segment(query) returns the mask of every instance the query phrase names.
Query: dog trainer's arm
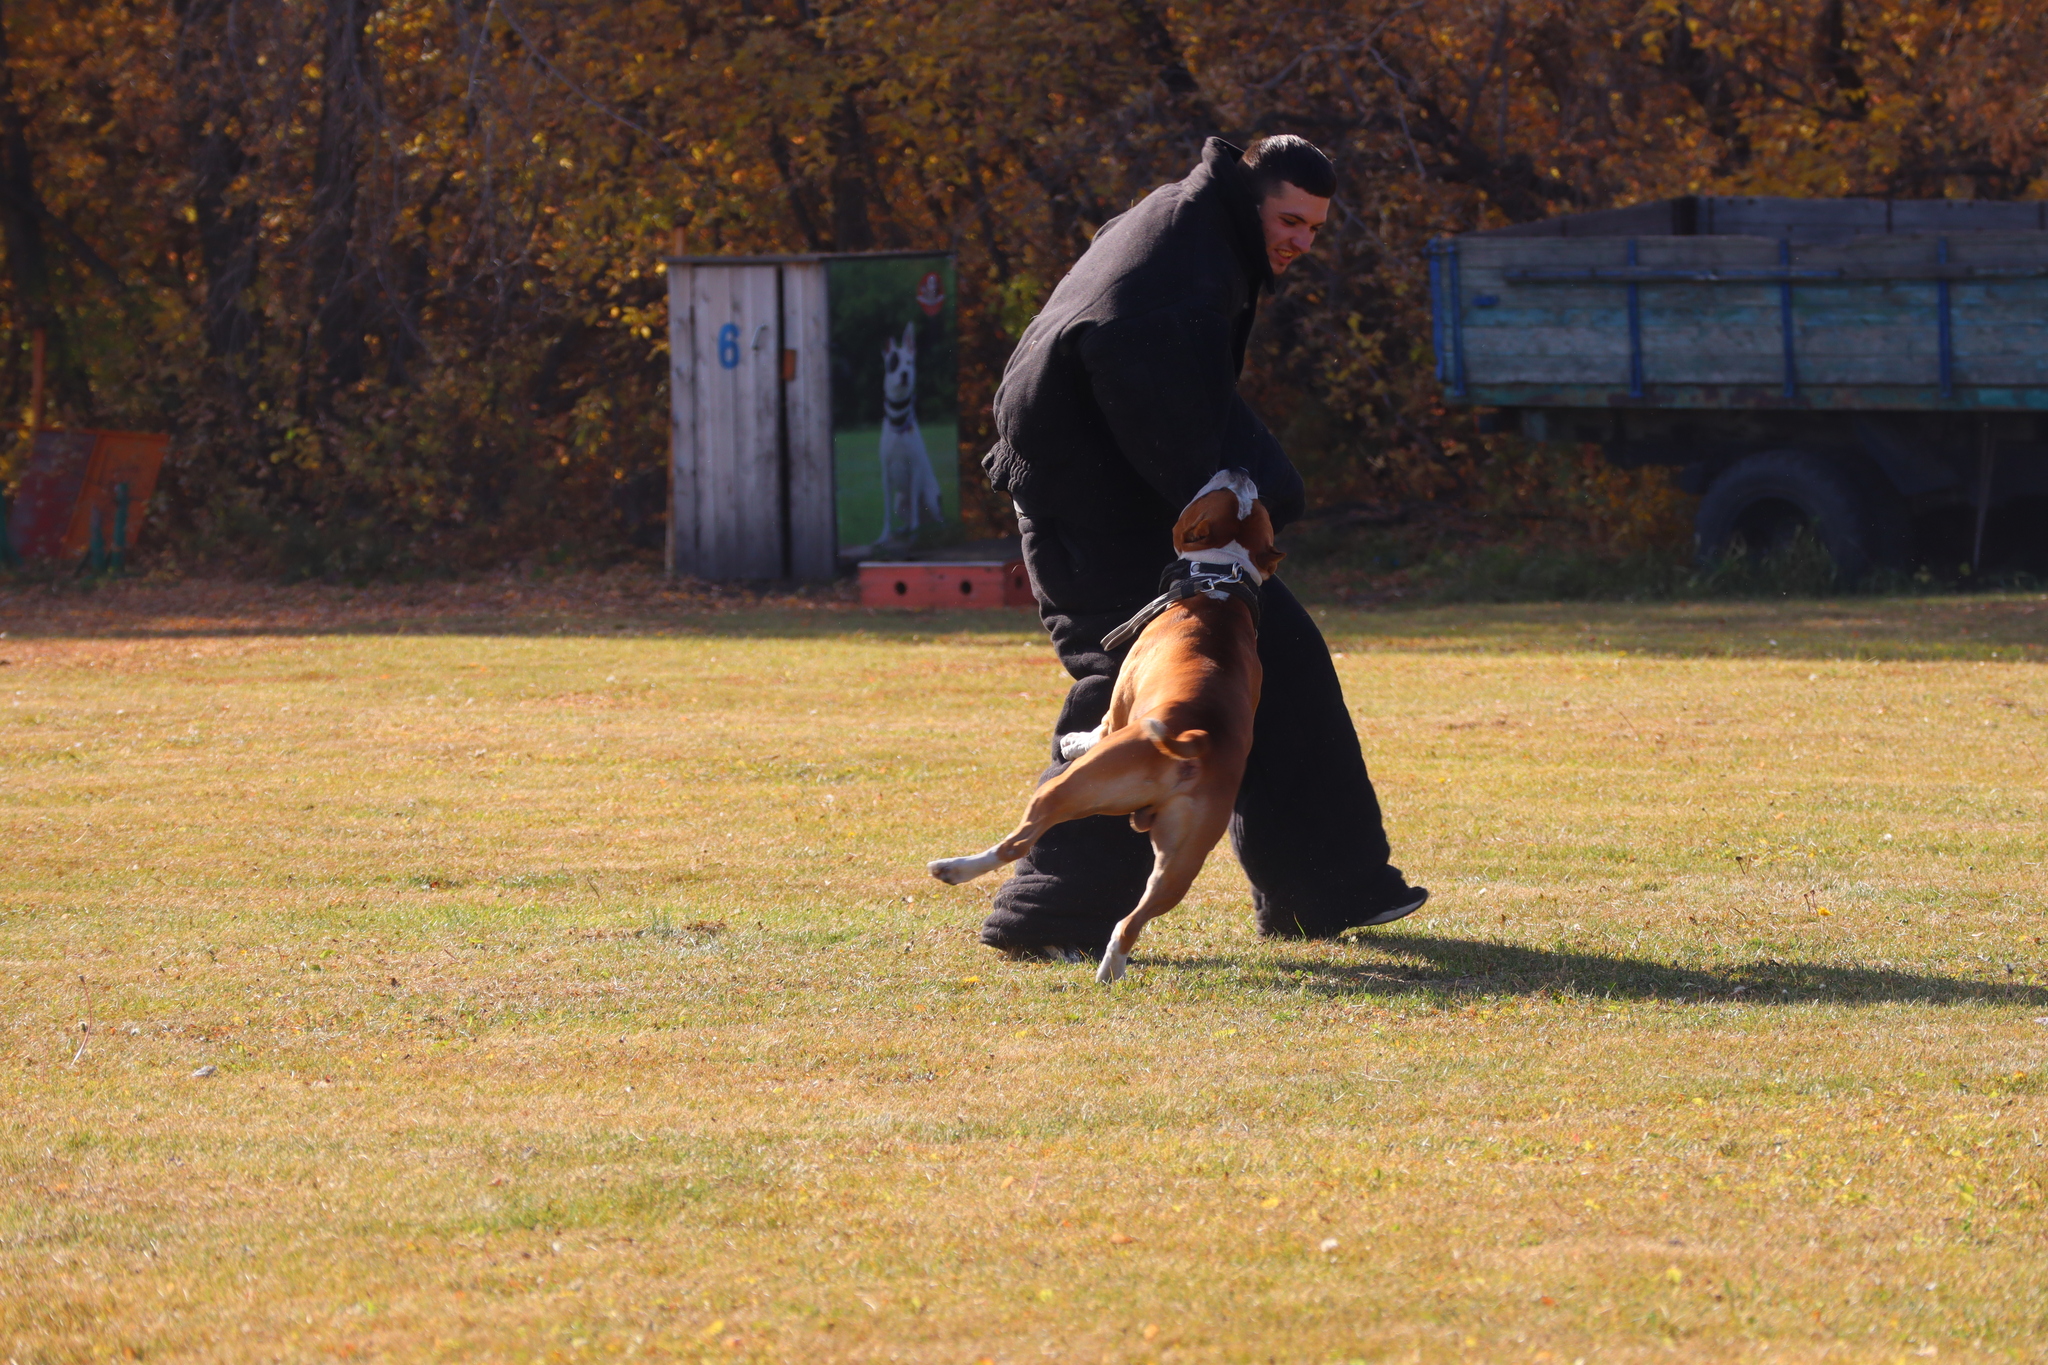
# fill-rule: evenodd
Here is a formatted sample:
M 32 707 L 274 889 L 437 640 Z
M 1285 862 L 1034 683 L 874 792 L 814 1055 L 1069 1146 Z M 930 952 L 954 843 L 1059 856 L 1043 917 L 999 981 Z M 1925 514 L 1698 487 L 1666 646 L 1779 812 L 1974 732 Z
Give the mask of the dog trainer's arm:
M 1077 352 L 1097 404 L 1120 452 L 1171 508 L 1183 508 L 1218 469 L 1225 467 L 1227 423 L 1236 380 L 1229 328 L 1224 320 L 1205 311 L 1166 309 L 1097 323 L 1078 340 Z
M 1269 431 L 1239 395 L 1230 327 L 1223 318 L 1203 310 L 1167 309 L 1096 324 L 1079 340 L 1077 351 L 1097 403 L 1122 454 L 1170 507 L 1184 507 L 1215 472 L 1226 467 L 1244 468 L 1255 479 L 1277 527 L 1299 516 L 1303 499 L 1301 481 Z
M 1300 518 L 1305 508 L 1305 487 L 1301 476 L 1288 459 L 1276 438 L 1240 395 L 1233 391 L 1227 416 L 1224 449 L 1229 452 L 1224 465 L 1244 469 L 1255 482 L 1277 532 Z

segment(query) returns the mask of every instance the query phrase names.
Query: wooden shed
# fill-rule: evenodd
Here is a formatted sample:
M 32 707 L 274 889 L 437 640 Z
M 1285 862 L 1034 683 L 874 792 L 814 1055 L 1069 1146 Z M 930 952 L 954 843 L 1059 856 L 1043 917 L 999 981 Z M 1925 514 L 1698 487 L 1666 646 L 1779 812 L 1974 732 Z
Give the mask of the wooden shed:
M 835 576 L 846 540 L 841 468 L 852 445 L 844 363 L 836 406 L 834 349 L 880 347 L 886 338 L 916 335 L 945 367 L 925 377 L 922 405 L 927 426 L 952 422 L 952 257 L 932 251 L 742 257 L 676 256 L 664 258 L 668 277 L 672 428 L 668 568 L 670 575 L 722 579 L 826 580 Z M 908 271 L 917 284 L 885 293 L 879 314 L 869 285 L 878 272 L 893 279 Z M 856 319 L 834 313 L 835 291 L 863 304 Z M 949 447 L 929 457 L 935 472 L 951 473 L 956 452 Z

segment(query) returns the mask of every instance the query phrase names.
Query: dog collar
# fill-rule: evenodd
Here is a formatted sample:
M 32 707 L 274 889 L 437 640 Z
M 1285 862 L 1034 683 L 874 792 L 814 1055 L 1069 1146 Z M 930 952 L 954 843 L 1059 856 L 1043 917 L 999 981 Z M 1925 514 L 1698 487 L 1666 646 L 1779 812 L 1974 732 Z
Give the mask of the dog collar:
M 899 431 L 907 430 L 911 423 L 914 407 L 913 401 L 906 399 L 899 404 L 885 399 L 885 423 L 889 428 Z
M 1169 565 L 1161 574 L 1162 592 L 1130 619 L 1106 635 L 1103 640 L 1105 650 L 1114 651 L 1132 642 L 1172 604 L 1198 596 L 1206 596 L 1219 601 L 1236 598 L 1249 608 L 1255 633 L 1260 623 L 1260 604 L 1258 584 L 1242 565 L 1232 563 L 1227 568 L 1207 567 L 1203 562 L 1180 559 Z

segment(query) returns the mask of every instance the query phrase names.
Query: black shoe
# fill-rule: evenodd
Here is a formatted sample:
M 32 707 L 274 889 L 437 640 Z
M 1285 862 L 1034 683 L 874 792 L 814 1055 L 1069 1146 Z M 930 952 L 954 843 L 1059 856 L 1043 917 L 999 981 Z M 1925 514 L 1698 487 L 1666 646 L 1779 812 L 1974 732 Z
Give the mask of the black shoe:
M 1429 896 L 1428 889 L 1420 887 L 1411 887 L 1391 905 L 1356 922 L 1352 927 L 1375 927 L 1391 923 L 1407 917 L 1422 908 Z

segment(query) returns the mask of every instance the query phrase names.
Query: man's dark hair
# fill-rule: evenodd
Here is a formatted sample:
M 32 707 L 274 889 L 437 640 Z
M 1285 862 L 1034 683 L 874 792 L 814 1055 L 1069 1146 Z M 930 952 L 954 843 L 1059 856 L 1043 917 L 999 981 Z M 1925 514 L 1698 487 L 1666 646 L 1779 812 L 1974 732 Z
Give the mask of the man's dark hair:
M 1332 198 L 1336 188 L 1336 174 L 1332 164 L 1322 151 L 1304 138 L 1289 134 L 1280 134 L 1255 140 L 1244 155 L 1241 165 L 1248 174 L 1260 199 L 1269 198 L 1283 181 L 1319 198 Z

